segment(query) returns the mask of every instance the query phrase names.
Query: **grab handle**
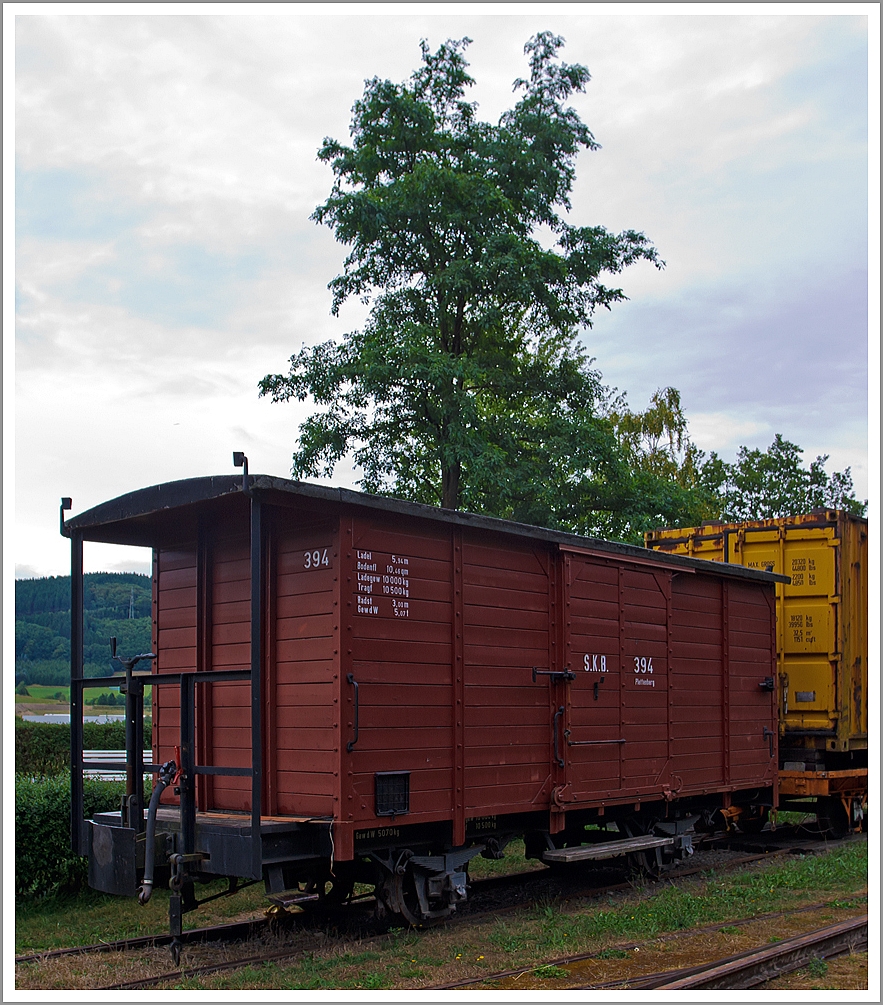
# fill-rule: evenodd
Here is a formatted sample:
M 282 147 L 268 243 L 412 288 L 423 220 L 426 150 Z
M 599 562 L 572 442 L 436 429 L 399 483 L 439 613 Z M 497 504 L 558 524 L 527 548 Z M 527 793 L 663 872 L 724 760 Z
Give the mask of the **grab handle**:
M 351 753 L 359 737 L 359 686 L 352 673 L 347 674 L 347 682 L 353 686 L 354 690 L 354 732 L 353 739 L 347 742 L 347 753 Z
M 565 710 L 565 706 L 560 706 L 554 715 L 553 720 L 554 755 L 558 766 L 562 768 L 565 766 L 564 758 L 561 757 L 559 749 L 558 720 L 563 717 Z

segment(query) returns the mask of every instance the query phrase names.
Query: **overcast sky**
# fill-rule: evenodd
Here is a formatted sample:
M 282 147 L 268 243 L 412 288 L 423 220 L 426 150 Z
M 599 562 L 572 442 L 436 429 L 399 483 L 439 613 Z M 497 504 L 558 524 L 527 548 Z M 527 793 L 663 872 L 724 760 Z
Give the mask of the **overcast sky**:
M 17 576 L 67 574 L 69 549 L 58 533 L 58 498 L 73 496 L 74 514 L 132 489 L 189 476 L 232 472 L 231 451 L 245 450 L 252 471 L 287 476 L 303 407 L 258 399 L 257 381 L 269 372 L 284 372 L 294 350 L 359 327 L 365 308 L 354 304 L 332 319 L 327 284 L 340 270 L 345 249 L 307 218 L 330 191 L 332 172 L 315 157 L 324 136 L 347 140 L 351 108 L 370 76 L 403 81 L 419 63 L 419 43 L 470 36 L 468 54 L 480 116 L 493 122 L 513 102 L 512 81 L 527 72 L 522 45 L 536 31 L 551 30 L 566 38 L 563 59 L 588 65 L 593 80 L 574 103 L 602 148 L 580 156 L 570 222 L 646 232 L 668 265 L 663 272 L 637 265 L 620 278 L 630 301 L 600 315 L 584 339 L 607 383 L 625 391 L 633 408 L 644 407 L 655 388 L 678 387 L 696 443 L 731 460 L 739 444 L 766 448 L 777 431 L 805 448 L 805 460 L 830 453 L 829 471 L 850 465 L 859 496 L 868 495 L 868 13 L 875 47 L 879 21 L 877 4 L 811 5 L 831 13 L 804 15 L 801 5 L 725 5 L 638 6 L 652 13 L 594 14 L 599 5 L 484 7 L 389 6 L 385 15 L 364 4 L 309 16 L 272 4 L 269 15 L 210 13 L 211 5 L 91 5 L 100 14 L 48 14 L 22 3 L 4 23 L 15 44 L 15 560 Z M 145 555 L 87 546 L 88 568 L 148 570 Z M 340 470 L 336 483 L 352 485 L 352 471 Z

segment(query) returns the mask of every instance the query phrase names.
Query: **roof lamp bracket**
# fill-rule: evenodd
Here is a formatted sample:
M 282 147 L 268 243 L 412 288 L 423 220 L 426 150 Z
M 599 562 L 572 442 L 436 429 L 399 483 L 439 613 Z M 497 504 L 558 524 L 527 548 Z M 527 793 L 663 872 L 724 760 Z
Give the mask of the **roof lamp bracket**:
M 65 537 L 70 537 L 70 532 L 65 525 L 64 513 L 72 508 L 72 497 L 62 497 L 60 503 L 59 519 L 60 523 L 60 534 Z
M 243 475 L 242 490 L 246 495 L 250 495 L 248 476 L 248 457 L 241 451 L 233 451 L 233 465 L 236 467 L 242 467 L 243 471 Z

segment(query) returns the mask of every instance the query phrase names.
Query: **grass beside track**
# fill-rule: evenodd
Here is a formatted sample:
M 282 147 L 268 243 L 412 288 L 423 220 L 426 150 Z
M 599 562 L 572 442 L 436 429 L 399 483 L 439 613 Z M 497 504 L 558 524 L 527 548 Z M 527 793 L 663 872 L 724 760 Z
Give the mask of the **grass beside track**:
M 182 982 L 179 989 L 302 989 L 379 990 L 419 988 L 519 966 L 542 968 L 545 961 L 566 955 L 597 951 L 621 941 L 638 941 L 664 933 L 789 908 L 825 898 L 856 903 L 866 897 L 867 844 L 858 841 L 817 856 L 744 868 L 733 874 L 709 875 L 694 883 L 649 887 L 624 896 L 609 896 L 602 905 L 596 899 L 563 904 L 550 900 L 505 917 L 422 932 L 401 930 L 357 952 L 347 948 L 309 954 L 297 962 L 263 965 L 246 971 Z M 554 979 L 556 967 L 537 975 Z
M 780 911 L 823 900 L 859 913 L 867 897 L 867 842 L 854 839 L 817 855 L 758 863 L 731 873 L 709 873 L 676 886 L 660 884 L 604 897 L 561 902 L 547 900 L 514 912 L 460 921 L 427 931 L 398 930 L 353 944 L 330 929 L 320 939 L 297 946 L 297 958 L 179 982 L 177 990 L 383 990 L 428 987 L 522 966 L 542 983 L 560 976 L 557 968 L 543 965 L 562 956 L 593 952 L 622 953 L 618 946 L 704 925 Z M 136 911 L 154 913 L 136 929 L 117 927 L 104 898 L 93 897 L 54 906 L 48 902 L 20 913 L 17 937 L 20 953 L 40 945 L 48 948 L 50 928 L 53 945 L 81 943 L 165 930 L 164 901 Z M 259 887 L 224 902 L 228 915 L 209 918 L 207 910 L 198 914 L 199 925 L 230 919 L 242 897 L 255 897 L 254 915 L 264 905 Z M 118 912 L 131 902 L 114 900 Z M 187 966 L 187 949 L 181 964 Z
M 72 896 L 61 895 L 29 901 L 20 900 L 16 905 L 16 954 L 21 955 L 80 945 L 90 945 L 143 936 L 162 935 L 168 932 L 169 891 L 158 888 L 149 903 L 142 908 L 135 898 L 124 898 L 88 891 Z M 269 905 L 264 895 L 262 883 L 237 892 L 229 898 L 222 898 L 185 917 L 185 929 L 198 928 L 261 916 Z M 204 897 L 227 888 L 225 882 L 217 882 L 197 889 L 197 896 Z
M 136 937 L 165 934 L 168 930 L 169 891 L 158 886 L 147 906 L 141 907 L 135 899 L 112 896 L 89 890 L 75 896 L 60 896 L 18 901 L 16 905 L 16 955 L 22 955 L 80 945 L 90 945 Z M 201 907 L 184 918 L 184 929 L 197 928 L 262 917 L 270 905 L 264 894 L 263 884 L 259 883 Z M 475 859 L 471 866 L 471 878 L 480 879 L 522 871 L 544 871 L 545 867 L 534 861 L 525 861 L 523 841 L 513 841 L 505 859 L 496 860 Z M 226 889 L 226 882 L 219 881 L 196 888 L 197 897 L 201 899 Z

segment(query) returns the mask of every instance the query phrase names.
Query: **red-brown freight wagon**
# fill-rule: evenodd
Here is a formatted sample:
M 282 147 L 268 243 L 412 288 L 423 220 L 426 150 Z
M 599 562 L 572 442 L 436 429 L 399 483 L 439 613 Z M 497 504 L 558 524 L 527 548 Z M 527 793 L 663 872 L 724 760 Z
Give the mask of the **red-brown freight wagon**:
M 264 476 L 187 479 L 130 493 L 62 523 L 72 543 L 72 755 L 74 847 L 89 857 L 92 886 L 147 899 L 153 880 L 171 870 L 173 931 L 180 932 L 181 914 L 197 905 L 193 881 L 221 875 L 265 882 L 268 895 L 279 902 L 345 897 L 356 881 L 375 884 L 379 908 L 418 923 L 446 916 L 465 895 L 468 861 L 478 853 L 497 858 L 511 838 L 524 835 L 528 855 L 559 863 L 633 852 L 652 856 L 690 852 L 689 833 L 739 809 L 745 821 L 775 803 L 777 718 L 774 583 L 782 577 L 460 513 Z M 82 556 L 84 540 L 153 548 L 154 653 L 122 661 L 121 684 L 128 694 L 129 796 L 121 812 L 82 820 L 82 691 L 97 682 L 82 678 Z M 152 765 L 141 764 L 144 683 L 152 686 Z M 145 772 L 158 778 L 149 808 L 137 782 Z

